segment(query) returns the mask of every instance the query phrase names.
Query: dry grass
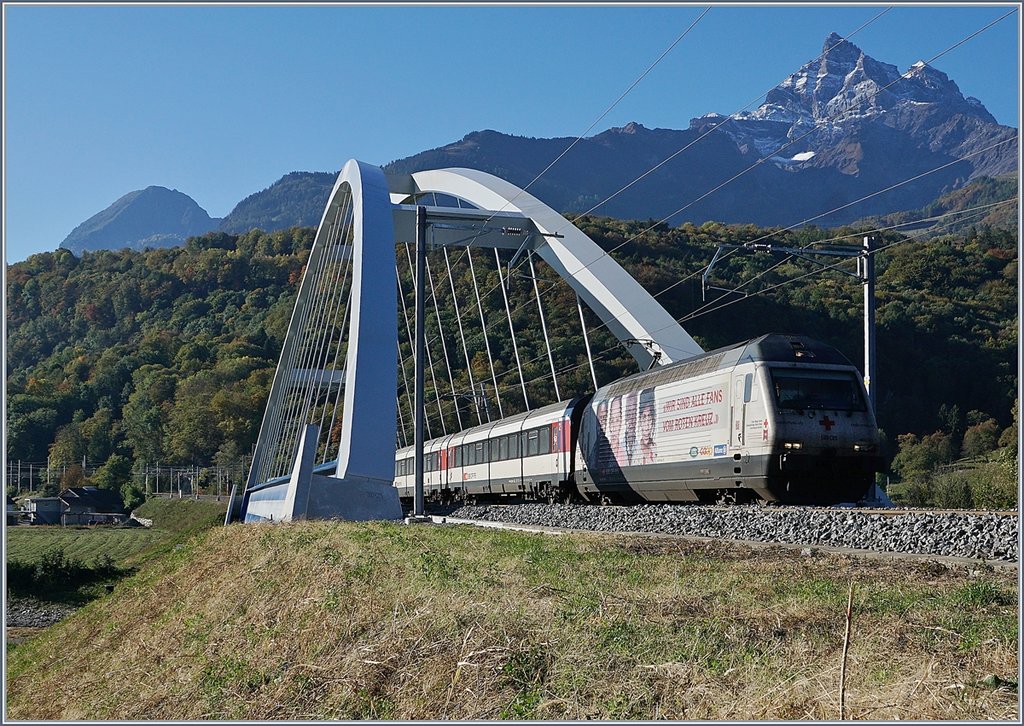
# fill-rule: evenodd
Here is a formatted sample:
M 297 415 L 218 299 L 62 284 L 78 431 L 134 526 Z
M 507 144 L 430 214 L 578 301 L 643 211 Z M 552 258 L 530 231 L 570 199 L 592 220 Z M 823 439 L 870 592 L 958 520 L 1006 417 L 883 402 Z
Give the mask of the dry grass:
M 8 654 L 8 715 L 20 719 L 794 719 L 836 719 L 848 582 L 855 583 L 845 702 L 850 719 L 1014 719 L 1017 709 L 1017 641 L 1016 574 L 977 575 L 922 563 L 884 564 L 835 556 L 800 557 L 790 551 L 582 534 L 558 537 L 466 528 L 333 523 L 222 527 L 153 564 L 103 598 Z

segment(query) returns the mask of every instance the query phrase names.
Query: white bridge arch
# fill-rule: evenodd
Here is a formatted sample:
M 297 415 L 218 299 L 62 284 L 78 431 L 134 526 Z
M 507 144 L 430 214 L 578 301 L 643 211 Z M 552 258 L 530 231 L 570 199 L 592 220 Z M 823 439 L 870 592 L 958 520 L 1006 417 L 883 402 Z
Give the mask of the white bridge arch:
M 451 168 L 413 173 L 409 178 L 415 190 L 411 193 L 392 193 L 392 200 L 400 204 L 429 193 L 441 193 L 460 198 L 483 210 L 502 210 L 519 214 L 533 222 L 540 234 L 535 236 L 532 249 L 564 279 L 626 347 L 643 368 L 649 368 L 656 356 L 659 366 L 691 357 L 705 352 L 644 288 L 583 232 L 567 222 L 563 216 L 520 188 L 500 178 L 478 170 Z
M 226 522 L 338 517 L 348 519 L 401 518 L 397 492 L 392 486 L 397 423 L 397 294 L 394 282 L 394 243 L 414 241 L 416 203 L 435 193 L 455 197 L 475 208 L 426 207 L 435 246 L 464 244 L 532 250 L 565 280 L 645 369 L 699 355 L 704 351 L 651 295 L 593 241 L 546 204 L 509 182 L 478 170 L 449 168 L 386 178 L 380 168 L 350 159 L 340 172 L 321 220 L 302 281 L 270 393 L 245 490 L 231 498 Z M 352 275 L 343 333 L 348 332 L 343 378 L 326 367 L 322 337 L 337 328 L 320 309 L 334 304 L 340 276 L 330 271 L 349 261 Z M 313 420 L 318 396 L 333 396 L 335 413 L 340 405 L 342 417 L 337 455 L 319 466 L 316 461 L 321 439 L 331 431 Z M 509 236 L 510 223 L 517 224 L 518 235 Z M 467 223 L 478 231 L 467 236 Z

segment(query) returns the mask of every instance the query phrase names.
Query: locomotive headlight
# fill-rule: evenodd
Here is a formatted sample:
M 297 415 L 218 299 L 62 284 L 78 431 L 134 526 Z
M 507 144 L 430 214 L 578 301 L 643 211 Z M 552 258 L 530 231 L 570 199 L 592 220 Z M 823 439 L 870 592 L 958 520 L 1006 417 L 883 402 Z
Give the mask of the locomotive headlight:
M 866 442 L 855 442 L 853 447 L 856 452 L 869 452 L 874 451 L 876 447 L 874 444 Z
M 787 449 L 794 450 L 798 450 L 802 448 L 802 442 L 786 442 L 782 445 Z

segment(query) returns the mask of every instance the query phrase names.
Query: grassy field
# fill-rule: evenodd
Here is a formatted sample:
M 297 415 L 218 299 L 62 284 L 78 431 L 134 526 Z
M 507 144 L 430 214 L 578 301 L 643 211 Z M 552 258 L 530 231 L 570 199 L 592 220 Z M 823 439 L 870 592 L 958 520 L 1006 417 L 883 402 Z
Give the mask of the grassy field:
M 152 499 L 137 510 L 138 516 L 154 520 L 153 528 L 137 527 L 130 528 L 108 527 L 17 526 L 6 528 L 6 559 L 37 563 L 48 550 L 62 548 L 67 556 L 89 563 L 107 555 L 120 565 L 133 566 L 144 560 L 161 541 L 198 531 L 223 520 L 226 505 L 208 501 Z
M 1017 711 L 1018 625 L 1016 572 L 970 572 L 933 563 L 865 560 L 833 555 L 802 557 L 790 550 L 583 534 L 550 536 L 462 527 L 308 522 L 215 528 L 156 559 L 104 597 L 8 654 L 8 714 L 15 719 L 678 719 L 838 719 L 848 587 L 853 583 L 853 605 L 844 693 L 847 719 L 1013 719 Z
M 86 562 L 93 562 L 107 554 L 118 563 L 123 563 L 164 537 L 166 533 L 160 530 L 143 528 L 79 527 L 64 527 L 58 526 L 23 526 L 8 528 L 7 533 L 7 559 L 37 563 L 48 550 L 62 547 L 67 555 Z
M 226 504 L 208 501 L 152 499 L 138 509 L 139 516 L 154 520 L 154 527 L 106 527 L 19 526 L 7 528 L 5 543 L 9 593 L 60 602 L 83 603 L 105 594 L 108 585 L 128 575 L 148 561 L 159 558 L 186 539 L 223 521 Z

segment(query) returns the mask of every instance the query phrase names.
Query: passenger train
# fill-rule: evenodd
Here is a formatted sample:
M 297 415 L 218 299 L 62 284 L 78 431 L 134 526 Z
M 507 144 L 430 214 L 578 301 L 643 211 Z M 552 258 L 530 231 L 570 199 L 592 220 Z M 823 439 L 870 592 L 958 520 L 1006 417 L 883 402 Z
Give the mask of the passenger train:
M 878 429 L 859 371 L 835 348 L 803 336 L 771 334 L 618 380 L 589 394 L 425 442 L 424 494 L 427 501 L 472 503 L 512 498 L 553 502 L 579 500 L 604 503 L 655 502 L 765 502 L 815 504 L 854 502 L 864 498 L 884 463 L 880 454 Z M 397 450 L 394 483 L 403 499 L 414 497 L 413 448 Z

